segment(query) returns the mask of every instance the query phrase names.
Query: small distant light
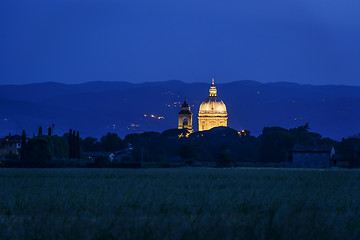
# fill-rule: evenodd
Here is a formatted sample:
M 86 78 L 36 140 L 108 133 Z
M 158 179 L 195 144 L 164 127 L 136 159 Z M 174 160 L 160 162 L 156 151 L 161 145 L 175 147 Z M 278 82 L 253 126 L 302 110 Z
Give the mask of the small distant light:
M 156 117 L 152 114 L 151 117 L 154 118 Z
M 144 117 L 147 117 L 146 113 L 145 115 L 144 113 Z

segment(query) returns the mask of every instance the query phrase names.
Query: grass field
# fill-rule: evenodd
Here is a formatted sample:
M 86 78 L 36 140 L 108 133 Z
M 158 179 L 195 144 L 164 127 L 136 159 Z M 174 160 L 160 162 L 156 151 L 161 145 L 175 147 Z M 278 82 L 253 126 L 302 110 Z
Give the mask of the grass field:
M 0 169 L 0 239 L 226 239 L 360 239 L 360 170 L 309 170 L 275 169 L 216 169 L 191 169 L 139 169 L 135 170 L 113 169 Z

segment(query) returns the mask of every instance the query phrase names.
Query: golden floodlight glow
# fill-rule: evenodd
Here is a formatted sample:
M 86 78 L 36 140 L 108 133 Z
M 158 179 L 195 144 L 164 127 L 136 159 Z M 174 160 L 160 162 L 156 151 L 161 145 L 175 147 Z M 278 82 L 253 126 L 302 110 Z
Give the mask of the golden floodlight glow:
M 226 127 L 227 125 L 227 118 L 228 120 L 226 106 L 223 102 L 223 101 L 218 98 L 217 94 L 217 90 L 214 84 L 214 79 L 212 79 L 212 84 L 209 90 L 209 95 L 201 104 L 199 110 L 198 122 L 199 124 L 199 131 L 209 130 L 215 127 L 223 126 Z
M 190 112 L 190 107 L 186 100 L 186 98 L 184 102 L 181 106 L 181 111 L 179 112 L 178 119 L 178 129 L 186 129 L 190 132 L 193 132 L 192 121 L 192 117 L 193 115 L 191 111 Z

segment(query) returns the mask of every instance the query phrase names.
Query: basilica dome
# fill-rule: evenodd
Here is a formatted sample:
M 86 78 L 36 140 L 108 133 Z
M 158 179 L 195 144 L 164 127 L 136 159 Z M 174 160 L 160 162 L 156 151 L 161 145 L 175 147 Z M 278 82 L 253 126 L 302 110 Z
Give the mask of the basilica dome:
M 214 80 L 213 80 L 209 91 L 209 95 L 201 104 L 199 110 L 198 118 L 199 124 L 199 131 L 209 130 L 210 129 L 216 127 L 225 126 L 226 128 L 227 124 L 227 118 L 228 120 L 226 106 L 223 101 L 218 98 L 217 94 L 217 90 L 214 84 Z
M 224 104 L 222 100 L 221 100 L 216 96 L 209 96 L 204 100 L 200 106 L 199 113 L 204 114 L 227 114 L 226 105 Z

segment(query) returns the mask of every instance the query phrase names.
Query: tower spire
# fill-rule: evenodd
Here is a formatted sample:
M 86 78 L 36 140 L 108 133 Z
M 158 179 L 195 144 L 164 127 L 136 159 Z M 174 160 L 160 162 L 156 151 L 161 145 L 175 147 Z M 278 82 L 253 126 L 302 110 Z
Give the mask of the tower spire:
M 209 96 L 217 96 L 217 90 L 215 86 L 214 85 L 214 78 L 212 78 L 212 84 L 210 88 L 209 93 L 210 93 Z

